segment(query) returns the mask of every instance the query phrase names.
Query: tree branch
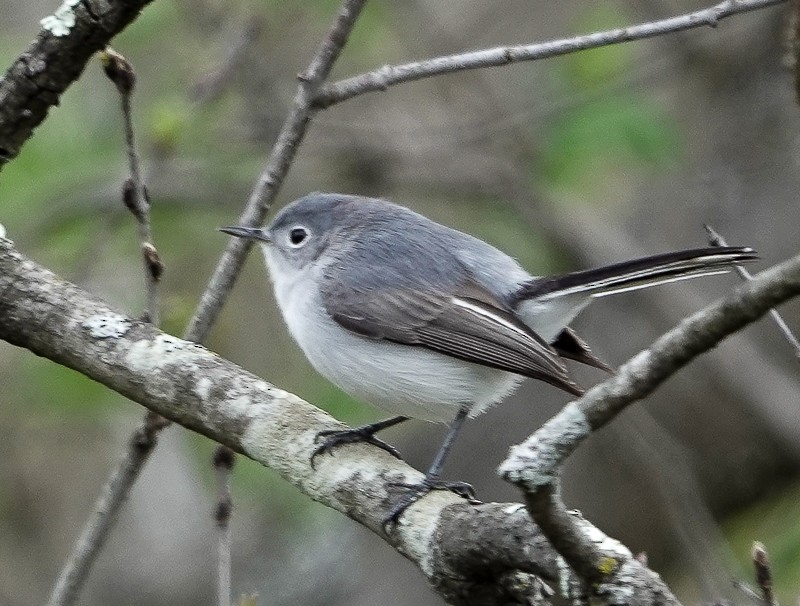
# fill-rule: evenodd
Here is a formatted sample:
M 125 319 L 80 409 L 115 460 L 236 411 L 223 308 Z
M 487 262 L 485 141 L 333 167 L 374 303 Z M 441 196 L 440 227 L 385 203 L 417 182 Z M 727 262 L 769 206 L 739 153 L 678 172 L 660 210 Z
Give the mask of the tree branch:
M 18 155 L 22 146 L 32 135 L 33 131 L 46 117 L 50 107 L 58 104 L 60 96 L 80 75 L 93 54 L 107 45 L 110 40 L 127 26 L 151 0 L 121 0 L 114 2 L 98 0 L 82 0 L 63 4 L 59 11 L 67 12 L 74 24 L 65 31 L 46 25 L 32 45 L 17 58 L 0 81 L 0 167 Z
M 280 188 L 306 132 L 315 110 L 313 100 L 347 41 L 366 0 L 345 0 L 306 71 L 298 75 L 299 83 L 290 113 L 284 122 L 276 142 L 238 221 L 239 226 L 257 227 L 263 223 L 270 206 Z M 201 342 L 214 322 L 223 305 L 252 245 L 252 240 L 231 237 L 184 335 L 188 339 Z
M 648 38 L 700 27 L 716 27 L 721 20 L 736 14 L 760 9 L 785 2 L 787 0 L 725 0 L 705 9 L 662 20 L 606 31 L 529 45 L 507 46 L 428 59 L 400 65 L 387 65 L 381 68 L 323 86 L 314 99 L 315 107 L 321 109 L 369 92 L 385 91 L 391 86 L 460 71 L 500 66 L 563 55 L 578 51 Z
M 453 604 L 488 604 L 487 595 L 506 599 L 520 588 L 511 581 L 520 573 L 535 574 L 561 585 L 567 572 L 556 565 L 556 554 L 519 504 L 469 505 L 451 493 L 436 492 L 409 508 L 390 537 L 382 533 L 382 518 L 397 496 L 395 483 L 419 481 L 422 474 L 381 450 L 367 445 L 351 445 L 319 460 L 315 470 L 308 465 L 318 431 L 341 426 L 322 411 L 191 342 L 162 333 L 150 324 L 127 318 L 19 254 L 9 240 L 0 240 L 0 337 L 94 379 L 163 416 L 223 444 L 275 470 L 310 497 L 345 514 L 375 532 L 418 565 L 435 588 Z M 502 469 L 505 476 L 525 488 L 529 497 L 544 494 L 540 487 L 553 487 L 555 475 L 566 456 L 592 431 L 602 426 L 630 403 L 644 396 L 693 357 L 800 291 L 800 255 L 740 286 L 732 295 L 691 317 L 621 368 L 618 375 L 589 391 L 582 399 L 567 406 L 523 445 L 515 447 Z M 675 604 L 657 576 L 636 562 L 623 547 L 609 553 L 607 546 L 615 543 L 585 521 L 572 516 L 607 559 L 601 562 L 609 572 L 594 587 L 611 604 L 623 579 L 651 604 Z
M 512 448 L 508 457 L 499 470 L 504 479 L 516 484 L 524 491 L 531 514 L 555 547 L 581 576 L 593 582 L 603 582 L 615 573 L 619 562 L 609 563 L 606 555 L 576 526 L 564 509 L 556 490 L 559 470 L 568 456 L 591 434 L 613 419 L 629 405 L 651 393 L 668 378 L 700 354 L 714 347 L 725 337 L 760 318 L 773 307 L 800 293 L 800 255 L 758 275 L 735 290 L 733 294 L 692 315 L 621 367 L 615 376 L 588 391 L 582 398 L 569 404 L 524 442 Z
M 337 450 L 334 457 L 320 457 L 314 470 L 309 463 L 318 431 L 344 427 L 323 411 L 249 373 L 195 343 L 162 333 L 150 324 L 123 315 L 19 254 L 8 240 L 0 239 L 0 338 L 84 374 L 166 418 L 206 436 L 273 469 L 313 499 L 342 512 L 378 534 L 419 567 L 433 586 L 453 604 L 470 606 L 509 602 L 521 590 L 511 582 L 519 572 L 557 581 L 556 555 L 520 504 L 469 505 L 451 493 L 437 492 L 409 509 L 390 537 L 382 532 L 383 517 L 399 494 L 392 483 L 420 481 L 422 474 L 383 451 L 368 445 L 354 445 Z
M 132 435 L 128 442 L 127 449 L 106 481 L 92 508 L 90 516 L 73 546 L 70 554 L 61 571 L 48 600 L 48 606 L 59 606 L 74 604 L 97 556 L 117 519 L 117 515 L 146 462 L 157 443 L 157 435 L 168 422 L 154 413 L 148 411 L 142 424 Z

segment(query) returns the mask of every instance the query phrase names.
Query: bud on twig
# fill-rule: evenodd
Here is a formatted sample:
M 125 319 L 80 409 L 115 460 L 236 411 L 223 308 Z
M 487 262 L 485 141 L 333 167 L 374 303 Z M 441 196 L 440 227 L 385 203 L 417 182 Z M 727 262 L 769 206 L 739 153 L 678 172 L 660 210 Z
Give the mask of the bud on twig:
M 771 606 L 775 605 L 775 601 L 773 593 L 773 583 L 771 569 L 768 554 L 765 547 L 762 543 L 756 541 L 753 544 L 751 554 L 755 570 L 756 583 L 761 591 L 763 601 L 766 606 Z
M 142 221 L 142 213 L 138 203 L 135 182 L 130 178 L 128 178 L 123 182 L 122 195 L 123 202 L 126 207 L 134 216 L 138 221 Z
M 100 54 L 101 63 L 105 73 L 110 80 L 114 83 L 121 95 L 129 95 L 133 90 L 135 86 L 136 78 L 133 68 L 129 61 L 121 54 L 107 46 Z
M 228 447 L 220 445 L 215 449 L 213 457 L 213 464 L 215 468 L 228 470 L 232 469 L 235 461 L 235 455 Z
M 154 245 L 148 242 L 142 243 L 142 250 L 147 267 L 150 274 L 154 281 L 158 282 L 164 271 L 165 267 L 159 256 L 158 252 Z

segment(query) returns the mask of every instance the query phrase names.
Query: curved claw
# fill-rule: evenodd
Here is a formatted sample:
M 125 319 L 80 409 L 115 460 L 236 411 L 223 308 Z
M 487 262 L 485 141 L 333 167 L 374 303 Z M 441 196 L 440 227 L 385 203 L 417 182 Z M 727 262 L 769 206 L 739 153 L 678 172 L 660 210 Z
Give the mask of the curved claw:
M 448 490 L 467 500 L 471 503 L 481 503 L 475 499 L 474 489 L 470 484 L 463 482 L 450 482 L 442 481 L 437 478 L 426 478 L 418 484 L 412 484 L 400 482 L 393 482 L 388 485 L 406 488 L 408 492 L 395 504 L 383 518 L 382 525 L 387 535 L 390 527 L 396 524 L 402 514 L 407 508 L 433 490 Z
M 332 450 L 336 447 L 343 444 L 359 443 L 359 442 L 371 444 L 387 452 L 398 459 L 402 459 L 399 451 L 394 447 L 378 438 L 372 433 L 361 428 L 341 430 L 327 430 L 319 432 L 314 440 L 317 441 L 324 438 L 323 443 L 315 449 L 310 458 L 311 467 L 315 469 L 315 458 L 320 455 L 326 453 L 332 454 Z

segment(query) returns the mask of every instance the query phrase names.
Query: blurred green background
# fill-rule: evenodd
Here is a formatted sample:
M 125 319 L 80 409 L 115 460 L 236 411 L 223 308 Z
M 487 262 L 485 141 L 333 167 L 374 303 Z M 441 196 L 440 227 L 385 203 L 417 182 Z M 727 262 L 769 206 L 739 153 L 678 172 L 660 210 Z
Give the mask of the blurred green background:
M 766 267 L 797 252 L 798 110 L 784 56 L 788 12 L 780 7 L 727 20 L 719 27 L 499 69 L 474 71 L 413 83 L 350 100 L 317 115 L 278 199 L 278 206 L 313 190 L 385 196 L 489 241 L 516 256 L 533 274 L 576 269 L 672 249 L 705 245 L 701 224 L 708 221 L 732 243 L 756 247 Z M 800 553 L 797 473 L 800 451 L 796 360 L 771 323 L 762 322 L 723 344 L 598 435 L 571 459 L 563 484 L 567 502 L 636 551 L 645 551 L 688 603 L 724 597 L 738 599 L 730 579 L 750 580 L 749 542 L 760 539 L 772 551 L 778 591 L 784 601 L 797 601 Z M 290 105 L 298 72 L 305 68 L 338 2 L 156 1 L 113 43 L 134 65 L 138 79 L 133 111 L 153 207 L 153 234 L 164 263 L 162 327 L 181 334 L 227 240 L 215 228 L 235 223 Z M 107 474 L 144 410 L 78 375 L 2 343 L 0 361 L 0 604 L 41 605 Z M 126 166 L 118 98 L 95 60 L 0 176 L 0 220 L 21 251 L 133 315 L 142 313 L 144 295 L 135 225 L 119 199 Z M 335 513 L 311 502 L 268 470 L 239 458 L 234 477 L 234 585 L 236 594 L 257 592 L 263 604 L 439 604 L 417 571 L 376 537 Z M 212 443 L 174 426 L 165 433 L 87 585 L 82 604 L 198 604 L 212 601 L 214 561 Z M 370 2 L 332 76 L 343 77 L 388 64 L 472 49 L 543 40 L 665 17 L 703 4 L 684 1 L 459 1 Z M 207 344 L 214 351 L 354 424 L 377 419 L 383 414 L 351 400 L 315 374 L 289 338 L 276 311 L 260 259 L 252 256 Z M 602 358 L 618 365 L 686 315 L 737 284 L 725 276 L 598 302 L 575 325 Z M 510 445 L 521 440 L 566 402 L 564 393 L 529 381 L 515 396 L 466 428 L 446 475 L 473 483 L 483 500 L 516 500 L 517 494 L 493 474 Z M 5 0 L 0 8 L 0 60 L 7 67 L 39 31 L 38 21 L 57 7 L 55 2 Z M 416 422 L 386 433 L 414 466 L 425 467 L 439 444 L 443 428 Z M 579 383 L 590 385 L 604 378 L 592 370 L 577 369 Z M 800 326 L 797 304 L 785 306 L 789 324 Z

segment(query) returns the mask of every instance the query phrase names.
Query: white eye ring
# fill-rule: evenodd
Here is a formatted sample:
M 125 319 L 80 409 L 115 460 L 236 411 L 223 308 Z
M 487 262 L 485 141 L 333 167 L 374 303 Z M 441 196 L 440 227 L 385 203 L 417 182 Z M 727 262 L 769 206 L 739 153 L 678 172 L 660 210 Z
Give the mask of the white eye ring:
M 304 245 L 308 242 L 310 235 L 310 231 L 305 227 L 301 225 L 297 225 L 290 229 L 287 236 L 289 247 L 298 248 Z

